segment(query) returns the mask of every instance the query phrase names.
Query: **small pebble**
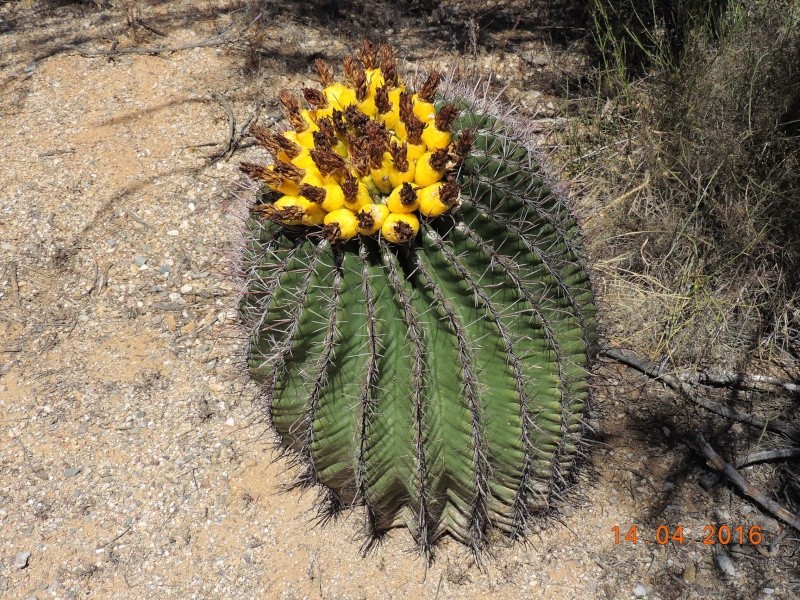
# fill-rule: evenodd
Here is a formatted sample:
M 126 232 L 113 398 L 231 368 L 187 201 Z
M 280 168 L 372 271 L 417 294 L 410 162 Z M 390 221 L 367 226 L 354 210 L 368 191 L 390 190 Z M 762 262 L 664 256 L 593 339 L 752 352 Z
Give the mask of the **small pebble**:
M 770 596 L 774 594 L 775 590 L 775 589 L 770 587 L 766 587 L 761 589 L 762 594 Z
M 633 591 L 635 597 L 638 598 L 642 598 L 646 597 L 647 593 L 647 591 L 644 585 L 640 584 L 639 584 L 637 585 L 636 585 Z
M 114 248 L 116 247 L 118 242 L 117 241 L 117 240 L 112 238 L 107 240 L 107 244 L 109 247 L 110 248 Z
M 166 265 L 163 265 L 159 266 L 159 271 L 162 273 L 169 273 L 171 268 L 170 266 L 165 264 Z
M 674 489 L 676 485 L 672 482 L 670 482 L 669 481 L 664 483 L 663 488 L 664 491 L 670 491 Z
M 73 477 L 79 474 L 81 470 L 79 467 L 69 467 L 64 470 L 64 476 L 67 477 Z
M 718 551 L 715 555 L 715 560 L 718 567 L 722 574 L 729 578 L 736 578 L 736 570 L 733 563 L 725 551 Z
M 181 286 L 180 291 L 181 294 L 186 294 L 192 291 L 194 287 L 190 284 L 185 284 Z
M 235 425 L 235 421 L 233 417 L 229 417 L 225 422 L 226 425 L 230 427 L 234 427 Z
M 181 299 L 181 295 L 177 292 L 173 292 L 169 294 L 169 300 L 173 302 L 175 302 Z
M 167 231 L 167 235 L 172 236 L 178 236 L 179 233 L 177 229 L 175 229 Z
M 136 255 L 133 259 L 133 263 L 138 267 L 142 267 L 147 262 L 147 258 L 140 255 Z
M 15 556 L 14 563 L 14 567 L 18 569 L 23 569 L 27 567 L 28 563 L 31 553 L 29 552 L 18 552 Z

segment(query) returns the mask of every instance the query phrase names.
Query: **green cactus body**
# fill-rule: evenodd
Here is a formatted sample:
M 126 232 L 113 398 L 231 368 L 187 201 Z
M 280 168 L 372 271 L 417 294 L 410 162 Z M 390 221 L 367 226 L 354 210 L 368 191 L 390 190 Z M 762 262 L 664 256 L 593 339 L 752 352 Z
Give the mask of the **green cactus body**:
M 363 503 L 372 538 L 395 526 L 408 526 L 425 552 L 444 534 L 478 549 L 492 526 L 512 536 L 523 533 L 531 516 L 547 511 L 563 488 L 581 444 L 582 422 L 589 393 L 589 354 L 595 339 L 595 312 L 588 274 L 583 264 L 579 229 L 563 198 L 550 190 L 530 151 L 496 118 L 464 104 L 453 130 L 472 129 L 475 142 L 459 168 L 460 208 L 455 214 L 423 221 L 418 236 L 410 245 L 398 245 L 367 237 L 332 243 L 312 233 L 251 219 L 251 240 L 244 257 L 249 287 L 241 306 L 246 321 L 252 325 L 249 370 L 266 392 L 271 418 L 283 446 L 296 452 L 308 467 L 308 481 L 325 485 L 332 508 Z

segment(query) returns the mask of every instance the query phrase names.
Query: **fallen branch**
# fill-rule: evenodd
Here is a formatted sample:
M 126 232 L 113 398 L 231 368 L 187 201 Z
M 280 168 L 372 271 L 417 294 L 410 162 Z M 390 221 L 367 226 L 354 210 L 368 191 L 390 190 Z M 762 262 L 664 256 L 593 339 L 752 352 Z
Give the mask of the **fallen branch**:
M 750 453 L 741 458 L 735 460 L 733 464 L 735 468 L 740 469 L 758 463 L 790 459 L 800 457 L 800 448 L 780 448 L 771 450 Z M 714 473 L 710 473 L 701 478 L 701 485 L 707 490 L 709 490 L 718 484 L 721 478 L 720 474 Z
M 680 379 L 690 384 L 697 383 L 704 385 L 723 387 L 732 387 L 742 389 L 747 389 L 762 390 L 764 386 L 780 387 L 792 393 L 800 393 L 800 385 L 796 383 L 765 375 L 735 374 L 731 373 L 713 374 L 703 372 L 693 376 L 680 375 Z
M 695 433 L 695 442 L 701 452 L 708 460 L 713 468 L 726 476 L 744 495 L 776 517 L 783 521 L 800 532 L 800 518 L 789 511 L 770 498 L 767 493 L 759 490 L 743 477 L 733 466 L 726 462 L 708 443 L 699 431 Z
M 687 383 L 676 377 L 667 373 L 663 373 L 661 366 L 641 358 L 626 350 L 612 348 L 601 351 L 602 355 L 633 368 L 653 379 L 660 381 L 672 389 L 682 394 L 695 403 L 714 413 L 732 420 L 750 425 L 760 429 L 782 434 L 796 442 L 800 442 L 800 430 L 786 423 L 780 421 L 766 420 L 746 414 L 740 413 L 728 407 L 701 396 Z
M 85 50 L 75 44 L 70 44 L 62 46 L 63 49 L 75 50 L 80 55 L 87 58 L 103 56 L 114 56 L 130 54 L 143 55 L 154 55 L 198 48 L 218 46 L 227 44 L 232 40 L 232 36 L 224 35 L 210 38 L 198 42 L 182 44 L 175 46 L 134 47 L 124 48 L 119 48 L 113 47 L 108 50 Z

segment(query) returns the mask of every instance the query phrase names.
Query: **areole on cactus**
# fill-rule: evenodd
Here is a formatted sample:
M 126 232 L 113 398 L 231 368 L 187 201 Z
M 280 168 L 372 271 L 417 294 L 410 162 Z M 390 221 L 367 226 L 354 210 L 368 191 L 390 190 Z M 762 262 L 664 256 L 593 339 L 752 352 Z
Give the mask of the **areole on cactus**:
M 345 83 L 336 82 L 329 66 L 316 62 L 322 89 L 303 89 L 307 110 L 289 92 L 280 92 L 290 128 L 280 133 L 255 126 L 251 133 L 274 157 L 270 165 L 243 164 L 243 170 L 263 186 L 251 208 L 243 263 L 247 287 L 240 308 L 250 336 L 249 369 L 266 394 L 270 417 L 284 447 L 294 452 L 307 469 L 303 482 L 324 485 L 330 511 L 356 504 L 365 506 L 369 540 L 396 526 L 407 526 L 426 555 L 444 534 L 479 550 L 492 527 L 513 536 L 524 533 L 532 516 L 546 512 L 566 485 L 580 447 L 589 388 L 590 353 L 595 341 L 595 309 L 578 227 L 564 198 L 551 189 L 535 152 L 493 104 L 453 84 L 439 90 L 440 75 L 432 73 L 415 94 L 398 75 L 393 50 L 364 43 L 356 58 L 344 59 Z

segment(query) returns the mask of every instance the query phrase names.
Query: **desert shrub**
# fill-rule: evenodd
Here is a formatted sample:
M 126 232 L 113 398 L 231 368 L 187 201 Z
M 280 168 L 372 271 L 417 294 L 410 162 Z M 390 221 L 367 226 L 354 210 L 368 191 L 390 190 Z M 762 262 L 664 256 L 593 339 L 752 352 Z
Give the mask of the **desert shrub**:
M 582 100 L 585 117 L 576 128 L 568 164 L 577 173 L 589 174 L 586 188 L 609 190 L 589 222 L 599 267 L 611 278 L 604 284 L 616 310 L 618 338 L 656 354 L 666 353 L 700 361 L 710 354 L 732 358 L 731 349 L 797 346 L 800 314 L 796 307 L 800 261 L 800 153 L 800 9 L 796 3 L 772 0 L 723 3 L 685 2 L 669 13 L 657 1 L 647 2 L 648 10 L 634 4 L 616 5 L 600 0 L 594 3 L 598 65 L 594 101 Z

